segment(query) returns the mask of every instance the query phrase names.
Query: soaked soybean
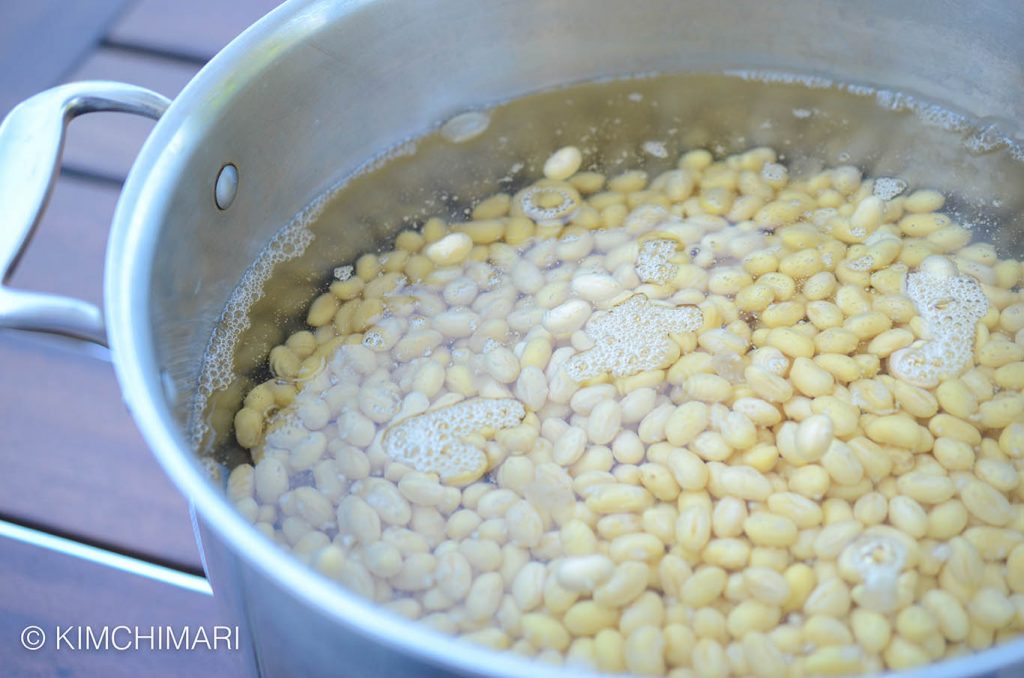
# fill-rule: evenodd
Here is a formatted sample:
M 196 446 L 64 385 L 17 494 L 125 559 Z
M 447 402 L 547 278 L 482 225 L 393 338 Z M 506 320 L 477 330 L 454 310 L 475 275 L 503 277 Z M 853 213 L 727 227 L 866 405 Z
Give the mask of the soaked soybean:
M 1021 262 L 998 250 L 950 212 L 945 194 L 897 176 L 871 177 L 853 164 L 797 168 L 767 145 L 727 154 L 696 147 L 674 154 L 659 171 L 597 163 L 584 143 L 566 137 L 521 187 L 481 197 L 463 217 L 428 218 L 397 233 L 392 248 L 336 263 L 331 284 L 306 308 L 305 325 L 268 353 L 269 378 L 249 390 L 233 421 L 236 441 L 252 455 L 228 477 L 228 496 L 258 529 L 329 578 L 405 617 L 474 642 L 560 664 L 644 675 L 759 676 L 847 675 L 908 668 L 982 650 L 1015 637 L 1024 629 L 1024 303 L 1020 297 Z M 666 145 L 649 142 L 642 152 L 668 159 Z

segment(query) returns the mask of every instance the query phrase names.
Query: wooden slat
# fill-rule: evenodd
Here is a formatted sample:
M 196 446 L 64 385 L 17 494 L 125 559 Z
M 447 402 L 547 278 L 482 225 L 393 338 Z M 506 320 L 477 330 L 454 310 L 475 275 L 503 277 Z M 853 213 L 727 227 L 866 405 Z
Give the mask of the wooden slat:
M 164 0 L 138 0 L 113 27 L 109 35 L 111 41 L 151 47 L 188 56 L 195 59 L 208 60 L 232 39 L 250 25 L 280 4 L 281 0 L 178 0 L 171 2 Z
M 88 173 L 95 173 L 115 179 L 124 179 L 142 145 L 155 123 L 151 120 L 126 114 L 112 113 L 96 113 L 76 119 L 69 128 L 64 158 L 64 167 Z M 68 76 L 68 81 L 101 79 L 119 81 L 147 87 L 173 99 L 199 69 L 197 65 L 163 58 L 146 56 L 122 50 L 104 48 L 96 51 Z
M 18 102 L 56 83 L 99 41 L 110 25 L 127 4 L 127 0 L 90 0 L 86 2 L 68 2 L 64 0 L 40 0 L 20 1 L 14 0 L 0 4 L 0 110 L 1 118 Z
M 0 376 L 0 461 L 6 470 L 0 476 L 0 516 L 64 534 L 75 535 L 87 541 L 198 571 L 200 566 L 185 501 L 170 484 L 135 429 L 122 401 L 112 367 L 107 363 L 22 336 L 0 333 L 0 364 L 5 365 Z
M 72 295 L 95 304 L 101 304 L 103 263 L 110 223 L 119 193 L 118 188 L 72 178 L 60 178 L 49 206 L 31 244 L 25 253 L 11 280 L 12 286 L 43 292 Z
M 59 676 L 63 678 L 82 676 L 145 676 L 188 675 L 243 676 L 244 649 L 209 651 L 153 650 L 141 639 L 142 650 L 73 651 L 55 648 L 55 630 L 57 626 L 91 626 L 96 634 L 105 626 L 139 627 L 145 632 L 152 626 L 172 626 L 178 634 L 184 626 L 203 626 L 209 633 L 214 625 L 232 626 L 236 623 L 222 611 L 214 598 L 98 565 L 52 551 L 6 539 L 0 539 L 0 634 L 0 674 L 7 676 Z M 23 648 L 19 640 L 23 629 L 30 625 L 40 626 L 48 637 L 42 649 L 33 652 Z
M 18 522 L 41 525 L 63 534 L 76 534 L 87 540 L 198 570 L 200 566 L 185 501 L 168 481 L 141 438 L 124 406 L 111 364 L 39 341 L 32 334 L 0 333 L 0 462 L 6 469 L 0 476 L 0 514 Z M 100 303 L 104 245 L 117 194 L 115 189 L 62 178 L 40 229 L 11 281 L 15 286 L 55 293 L 71 294 L 95 303 Z

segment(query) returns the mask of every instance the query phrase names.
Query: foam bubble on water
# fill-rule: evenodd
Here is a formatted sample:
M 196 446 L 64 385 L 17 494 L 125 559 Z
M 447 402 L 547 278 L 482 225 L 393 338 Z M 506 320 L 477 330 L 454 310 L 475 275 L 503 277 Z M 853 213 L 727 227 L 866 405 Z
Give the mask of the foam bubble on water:
M 252 305 L 263 296 L 265 284 L 277 264 L 301 256 L 314 238 L 309 226 L 320 214 L 333 192 L 329 192 L 313 202 L 297 215 L 271 239 L 243 275 L 227 302 L 220 318 L 213 331 L 204 356 L 192 405 L 190 439 L 194 446 L 199 446 L 209 433 L 209 426 L 202 415 L 209 397 L 216 391 L 227 388 L 234 380 L 233 357 L 238 338 L 250 327 L 248 312 Z
M 210 457 L 199 457 L 198 462 L 200 466 L 206 473 L 212 482 L 216 484 L 222 482 L 224 471 L 223 467 L 214 459 Z
M 852 94 L 863 96 L 871 96 L 876 92 L 875 88 L 869 86 L 857 84 L 847 84 L 845 89 Z
M 630 101 L 635 102 L 642 102 L 644 97 L 642 93 L 638 92 L 632 92 L 627 97 Z
M 877 529 L 872 532 L 865 533 L 846 547 L 840 555 L 839 567 L 844 576 L 854 578 L 860 582 L 857 601 L 860 606 L 882 613 L 892 610 L 896 602 L 899 577 L 907 561 L 907 546 L 896 536 L 883 529 Z
M 887 90 L 875 90 L 874 95 L 876 103 L 882 108 L 893 111 L 911 111 L 918 120 L 927 125 L 936 127 L 949 131 L 963 131 L 969 127 L 969 123 L 965 117 L 946 108 L 922 101 L 909 94 Z M 851 87 L 846 87 L 847 91 L 857 94 Z M 868 90 L 864 94 L 871 94 Z
M 348 179 L 334 185 L 314 200 L 273 236 L 242 276 L 229 298 L 211 335 L 200 369 L 189 419 L 189 438 L 194 447 L 200 448 L 211 431 L 203 415 L 210 397 L 214 392 L 227 388 L 234 380 L 233 358 L 238 339 L 250 326 L 248 312 L 251 306 L 263 296 L 265 285 L 277 264 L 301 256 L 315 237 L 309 226 L 320 216 L 325 206 L 345 185 Z M 353 176 L 371 172 L 397 158 L 414 154 L 418 148 L 416 140 L 406 140 L 374 158 L 354 172 Z M 335 272 L 346 276 L 345 267 L 338 267 Z
M 293 449 L 309 436 L 310 432 L 303 425 L 295 411 L 295 406 L 276 413 L 268 422 L 268 430 L 264 442 L 264 447 L 275 448 L 285 450 Z
M 918 119 L 927 124 L 949 131 L 961 131 L 969 127 L 969 122 L 962 116 L 935 105 L 922 104 L 915 102 L 912 108 Z
M 402 157 L 406 157 L 414 155 L 418 148 L 418 142 L 414 139 L 407 139 L 378 156 L 374 157 L 368 162 L 357 170 L 353 175 L 359 175 L 368 173 L 374 171 L 383 167 L 393 160 Z M 340 190 L 341 184 L 331 188 L 328 192 L 328 197 L 332 196 Z
M 643 143 L 642 146 L 643 151 L 649 155 L 658 158 L 663 159 L 668 157 L 668 152 L 664 142 L 658 141 L 650 140 Z
M 896 377 L 925 388 L 935 387 L 941 379 L 958 375 L 969 365 L 972 356 L 976 324 L 988 311 L 988 301 L 978 281 L 968 276 L 954 274 L 956 268 L 944 257 L 934 255 L 926 258 L 917 272 L 908 274 L 906 281 L 906 294 L 910 297 L 926 325 L 930 337 L 895 352 L 889 357 L 889 373 Z
M 887 201 L 896 197 L 905 191 L 908 186 L 906 182 L 899 178 L 879 177 L 874 180 L 873 191 L 873 195 L 883 200 Z
M 824 77 L 777 71 L 740 69 L 738 70 L 727 70 L 725 74 L 737 77 L 743 80 L 762 82 L 768 84 L 793 84 L 802 85 L 814 89 L 830 88 L 835 86 L 835 82 Z
M 335 279 L 342 282 L 349 280 L 354 272 L 354 267 L 350 265 L 344 266 L 336 267 L 333 272 Z
M 988 124 L 981 127 L 975 128 L 968 133 L 964 140 L 964 145 L 967 150 L 974 154 L 983 154 L 1003 149 L 1011 145 L 1011 143 L 1007 136 L 1001 132 L 995 124 Z
M 670 262 L 670 258 L 676 254 L 677 243 L 673 240 L 663 239 L 656 239 L 643 242 L 635 264 L 635 270 L 641 281 L 661 285 L 665 284 L 674 277 L 678 270 L 677 266 Z
M 437 473 L 443 481 L 455 484 L 464 484 L 474 481 L 485 473 L 489 462 L 485 450 L 467 438 L 481 433 L 518 425 L 526 415 L 524 405 L 515 399 L 475 398 L 408 418 L 388 428 L 383 437 L 383 448 L 391 459 L 425 473 Z
M 813 110 L 809 109 L 801 108 L 792 108 L 792 114 L 795 118 L 800 119 L 805 119 L 810 118 L 813 114 Z
M 581 200 L 579 194 L 572 188 L 560 186 L 537 186 L 528 187 L 519 193 L 516 199 L 524 215 L 536 221 L 556 221 L 562 223 L 568 223 L 574 217 L 578 210 Z M 539 204 L 544 197 L 553 195 L 561 198 L 561 202 L 552 206 L 543 206 Z
M 454 116 L 442 125 L 440 132 L 445 139 L 453 143 L 463 143 L 479 136 L 485 132 L 490 123 L 490 115 L 484 112 L 476 111 L 471 111 Z
M 697 331 L 703 324 L 703 313 L 696 306 L 673 307 L 653 304 L 645 294 L 636 294 L 603 314 L 593 316 L 586 325 L 585 332 L 594 344 L 593 348 L 571 357 L 565 364 L 568 375 L 579 383 L 606 373 L 622 377 L 662 367 L 671 349 L 671 334 Z
M 877 90 L 874 94 L 876 102 L 882 108 L 893 110 L 900 110 L 906 107 L 904 96 L 902 93 L 885 90 Z M 871 93 L 865 89 L 864 94 Z

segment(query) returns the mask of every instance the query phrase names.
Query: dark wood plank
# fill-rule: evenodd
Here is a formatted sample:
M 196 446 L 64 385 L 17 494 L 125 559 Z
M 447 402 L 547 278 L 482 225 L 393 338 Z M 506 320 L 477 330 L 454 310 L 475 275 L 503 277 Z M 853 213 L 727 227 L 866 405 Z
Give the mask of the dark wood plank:
M 96 113 L 76 119 L 69 128 L 63 164 L 70 169 L 123 180 L 155 122 L 141 117 L 117 113 Z M 93 53 L 68 76 L 67 81 L 92 80 L 114 80 L 147 87 L 173 99 L 198 71 L 198 65 L 157 57 L 152 57 L 117 49 L 101 48 Z
M 121 652 L 111 649 L 104 651 L 74 651 L 55 648 L 56 626 L 90 626 L 96 634 L 105 626 L 112 627 L 122 625 L 148 632 L 150 627 L 173 627 L 178 634 L 185 625 L 194 628 L 202 625 L 210 634 L 214 625 L 234 626 L 235 622 L 222 611 L 212 596 L 190 591 L 9 539 L 0 539 L 0 653 L 0 673 L 7 676 L 146 676 L 189 675 L 244 676 L 244 650 L 208 650 L 201 648 L 190 651 L 150 649 L 149 641 L 140 640 L 141 648 Z M 24 649 L 19 641 L 23 628 L 34 624 L 46 632 L 46 642 L 38 652 Z M 121 631 L 119 644 L 127 637 Z
M 197 571 L 201 568 L 193 538 L 186 503 L 171 485 L 142 440 L 123 405 L 111 364 L 20 335 L 0 333 L 0 364 L 5 365 L 0 376 L 0 463 L 7 469 L 0 476 L 0 516 L 123 551 Z
M 103 263 L 110 223 L 119 193 L 118 188 L 74 178 L 60 178 L 42 222 L 11 280 L 12 286 L 43 292 L 72 295 L 95 304 L 102 304 Z
M 4 116 L 18 102 L 56 83 L 95 46 L 127 4 L 129 0 L 90 0 L 86 2 L 68 2 L 64 0 L 9 0 L 0 4 L 0 80 L 0 117 Z
M 281 0 L 179 0 L 172 2 L 164 0 L 138 0 L 113 27 L 108 36 L 108 40 L 135 45 L 143 45 L 207 61 L 232 39 L 250 25 L 280 4 Z
M 42 525 L 60 533 L 81 535 L 84 539 L 198 570 L 200 566 L 185 501 L 170 483 L 146 447 L 124 407 L 111 365 L 83 354 L 41 342 L 34 335 L 10 332 L 0 335 L 0 460 L 9 471 L 0 474 L 0 514 L 18 522 Z M 58 183 L 51 206 L 12 280 L 15 286 L 76 296 L 100 303 L 104 246 L 117 195 L 116 189 L 63 178 Z

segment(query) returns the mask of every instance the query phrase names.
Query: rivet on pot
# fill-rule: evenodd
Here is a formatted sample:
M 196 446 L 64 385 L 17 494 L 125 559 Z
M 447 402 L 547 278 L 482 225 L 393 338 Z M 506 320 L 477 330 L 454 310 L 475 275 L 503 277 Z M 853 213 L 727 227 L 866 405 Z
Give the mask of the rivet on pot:
M 229 163 L 224 165 L 221 169 L 218 175 L 215 186 L 215 201 L 219 209 L 224 210 L 228 209 L 233 202 L 237 194 L 239 176 L 238 171 L 235 165 Z

